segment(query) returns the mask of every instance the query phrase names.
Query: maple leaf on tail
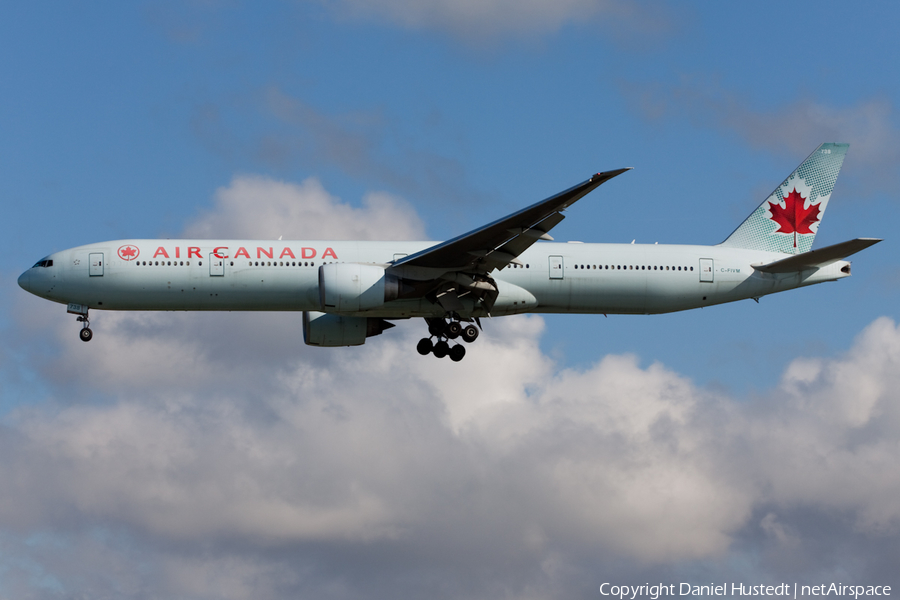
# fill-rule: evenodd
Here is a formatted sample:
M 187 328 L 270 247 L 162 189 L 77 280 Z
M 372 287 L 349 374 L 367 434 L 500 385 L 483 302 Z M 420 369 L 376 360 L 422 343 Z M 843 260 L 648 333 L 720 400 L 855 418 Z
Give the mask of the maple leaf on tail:
M 779 203 L 769 202 L 769 209 L 772 214 L 771 218 L 779 227 L 774 233 L 794 233 L 794 248 L 797 248 L 797 234 L 812 234 L 811 225 L 818 222 L 821 214 L 818 204 L 811 204 L 808 208 L 804 208 L 805 198 L 795 189 L 784 198 L 785 208 L 781 207 Z

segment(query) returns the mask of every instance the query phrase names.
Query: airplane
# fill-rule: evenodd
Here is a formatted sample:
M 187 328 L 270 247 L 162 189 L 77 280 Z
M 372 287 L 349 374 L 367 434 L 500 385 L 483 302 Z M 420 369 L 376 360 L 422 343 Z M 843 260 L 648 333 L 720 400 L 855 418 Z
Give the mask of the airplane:
M 478 338 L 482 318 L 526 313 L 659 314 L 734 302 L 850 276 L 849 256 L 882 240 L 859 238 L 818 249 L 811 248 L 849 145 L 825 142 L 805 160 L 720 245 L 555 243 L 549 234 L 575 202 L 628 168 L 597 173 L 579 185 L 445 242 L 388 241 L 178 240 L 125 239 L 81 246 L 48 255 L 20 276 L 17 283 L 28 292 L 63 305 L 81 322 L 80 340 L 91 341 L 89 310 L 156 311 L 302 311 L 304 342 L 315 347 L 356 346 L 394 326 L 393 319 L 425 318 L 429 335 L 417 342 L 418 353 L 459 362 L 465 355 L 465 345 Z

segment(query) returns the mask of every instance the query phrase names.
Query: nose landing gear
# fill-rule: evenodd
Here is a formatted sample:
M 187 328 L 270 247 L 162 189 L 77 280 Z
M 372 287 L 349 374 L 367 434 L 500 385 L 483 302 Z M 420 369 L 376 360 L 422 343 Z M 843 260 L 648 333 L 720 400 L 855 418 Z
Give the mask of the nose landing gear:
M 88 342 L 92 339 L 93 333 L 89 326 L 89 320 L 88 315 L 85 314 L 77 317 L 77 321 L 82 323 L 82 328 L 79 333 L 80 339 L 84 342 Z
M 457 318 L 452 318 L 449 322 L 444 319 L 427 319 L 429 333 L 432 337 L 436 337 L 438 341 L 432 341 L 431 337 L 421 339 L 418 343 L 416 348 L 418 353 L 423 356 L 431 354 L 438 358 L 443 358 L 449 356 L 452 361 L 457 362 L 461 361 L 466 353 L 466 348 L 461 344 L 456 344 L 451 347 L 448 342 L 461 337 L 464 342 L 471 343 L 478 337 L 479 331 L 475 325 L 469 324 L 465 326 Z
M 77 322 L 82 323 L 82 328 L 79 333 L 79 338 L 86 343 L 92 339 L 93 334 L 89 326 L 89 307 L 85 305 L 74 303 L 70 303 L 67 307 L 67 313 L 77 315 Z

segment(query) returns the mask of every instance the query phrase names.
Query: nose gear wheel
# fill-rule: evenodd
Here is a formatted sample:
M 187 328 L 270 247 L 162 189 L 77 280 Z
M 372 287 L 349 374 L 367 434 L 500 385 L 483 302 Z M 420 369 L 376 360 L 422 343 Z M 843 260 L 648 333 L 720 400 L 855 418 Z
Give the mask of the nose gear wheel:
M 89 326 L 89 319 L 87 314 L 76 317 L 77 321 L 82 323 L 82 328 L 79 333 L 79 338 L 84 342 L 88 342 L 92 339 L 93 333 Z

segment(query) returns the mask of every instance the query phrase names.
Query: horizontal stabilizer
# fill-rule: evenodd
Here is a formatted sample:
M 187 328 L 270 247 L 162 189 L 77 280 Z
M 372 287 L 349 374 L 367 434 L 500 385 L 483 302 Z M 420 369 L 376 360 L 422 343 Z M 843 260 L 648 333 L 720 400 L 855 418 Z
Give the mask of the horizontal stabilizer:
M 796 255 L 767 264 L 751 265 L 755 270 L 770 273 L 787 273 L 822 267 L 845 258 L 869 247 L 883 240 L 870 238 L 858 238 L 852 240 Z

